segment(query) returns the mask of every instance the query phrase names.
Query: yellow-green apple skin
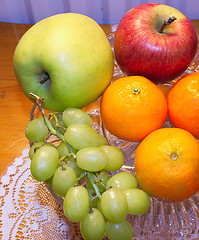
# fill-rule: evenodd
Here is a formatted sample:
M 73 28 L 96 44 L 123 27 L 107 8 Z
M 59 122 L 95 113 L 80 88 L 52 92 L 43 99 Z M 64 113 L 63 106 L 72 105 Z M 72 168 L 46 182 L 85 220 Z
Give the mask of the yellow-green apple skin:
M 150 3 L 146 3 L 137 6 L 131 9 L 124 15 L 119 24 L 115 36 L 114 47 L 116 59 L 122 71 L 129 75 L 141 75 L 146 77 L 155 83 L 163 83 L 174 79 L 184 72 L 194 58 L 197 48 L 197 36 L 194 28 L 190 20 L 180 11 L 172 7 L 162 4 Z M 165 20 L 173 17 L 177 19 L 170 24 L 165 26 L 163 32 L 160 31 L 161 27 Z
M 42 98 L 46 98 L 43 103 L 43 108 L 53 111 L 62 111 L 69 107 L 83 108 L 99 98 L 109 84 L 112 78 L 114 66 L 112 50 L 106 35 L 100 26 L 92 19 L 82 14 L 70 13 L 62 13 L 44 19 L 32 26 L 21 38 L 15 50 L 13 58 L 13 64 L 16 77 L 27 97 L 34 101 L 33 97 L 30 96 L 30 92 L 35 94 Z

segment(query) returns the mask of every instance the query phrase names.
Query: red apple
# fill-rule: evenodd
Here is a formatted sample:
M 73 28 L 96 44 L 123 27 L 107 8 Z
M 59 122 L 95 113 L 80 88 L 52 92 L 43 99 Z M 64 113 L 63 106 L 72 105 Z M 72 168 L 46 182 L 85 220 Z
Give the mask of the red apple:
M 119 24 L 116 31 L 114 43 L 115 57 L 122 71 L 128 75 L 141 75 L 146 77 L 155 83 L 163 83 L 171 80 L 177 77 L 185 71 L 195 56 L 197 48 L 197 36 L 194 28 L 190 20 L 185 15 L 175 8 L 163 4 L 147 3 L 146 4 L 142 4 L 131 9 L 124 15 Z

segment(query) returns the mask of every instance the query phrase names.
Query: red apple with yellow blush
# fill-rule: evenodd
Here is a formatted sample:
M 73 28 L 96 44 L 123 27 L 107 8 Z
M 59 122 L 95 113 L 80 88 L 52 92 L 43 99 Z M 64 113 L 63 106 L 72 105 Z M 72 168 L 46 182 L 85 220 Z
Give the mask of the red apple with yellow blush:
M 190 64 L 196 54 L 197 46 L 197 37 L 196 32 L 191 22 L 183 13 L 176 9 L 167 5 L 152 3 L 145 3 L 147 4 L 142 4 L 131 9 L 123 16 L 117 28 L 115 36 L 114 45 L 115 57 L 122 71 L 128 75 L 141 75 L 146 77 L 155 83 L 164 83 L 174 79 L 184 72 Z

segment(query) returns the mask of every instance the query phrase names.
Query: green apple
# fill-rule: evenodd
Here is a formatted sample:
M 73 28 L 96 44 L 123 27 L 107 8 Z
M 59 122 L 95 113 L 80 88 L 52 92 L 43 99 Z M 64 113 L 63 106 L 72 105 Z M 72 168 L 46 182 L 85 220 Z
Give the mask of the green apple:
M 33 97 L 30 96 L 30 92 L 35 94 L 45 99 L 43 103 L 43 108 L 53 111 L 62 111 L 69 107 L 74 107 L 81 108 L 86 106 L 100 97 L 103 92 L 109 84 L 112 78 L 114 65 L 112 50 L 106 35 L 100 26 L 92 19 L 82 14 L 70 13 L 62 13 L 44 19 L 32 26 L 21 38 L 15 50 L 13 58 L 14 71 L 17 79 L 27 97 L 34 101 Z

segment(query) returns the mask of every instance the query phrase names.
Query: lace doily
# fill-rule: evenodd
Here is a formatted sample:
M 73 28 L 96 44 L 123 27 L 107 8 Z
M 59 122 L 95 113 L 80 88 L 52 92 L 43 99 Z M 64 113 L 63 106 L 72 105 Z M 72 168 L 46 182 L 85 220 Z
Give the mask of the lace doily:
M 47 189 L 43 183 L 38 182 L 31 177 L 29 166 L 30 168 L 30 161 L 28 154 L 29 149 L 28 148 L 22 151 L 22 156 L 16 158 L 12 164 L 8 168 L 6 173 L 0 179 L 0 240 L 17 240 L 21 239 L 32 240 L 60 240 L 69 239 L 78 240 L 83 239 L 80 234 L 78 224 L 69 222 L 64 215 L 63 211 L 59 204 Z

